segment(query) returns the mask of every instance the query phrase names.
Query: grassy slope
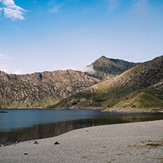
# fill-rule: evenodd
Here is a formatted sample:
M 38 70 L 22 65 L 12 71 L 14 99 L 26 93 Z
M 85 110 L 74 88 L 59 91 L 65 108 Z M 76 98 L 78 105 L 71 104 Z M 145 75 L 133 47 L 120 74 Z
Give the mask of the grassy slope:
M 40 100 L 36 99 L 32 101 L 28 98 L 19 100 L 14 100 L 12 99 L 13 100 L 10 99 L 0 98 L 0 108 L 7 108 L 11 109 L 16 108 L 46 108 L 50 105 L 55 105 L 59 100 L 51 96 L 49 97 L 45 98 L 47 99 L 42 99 Z
M 161 56 L 151 61 L 143 63 L 129 70 L 118 76 L 111 79 L 98 84 L 90 88 L 80 92 L 63 100 L 62 100 L 53 107 L 56 107 L 75 106 L 79 107 L 84 106 L 92 106 L 111 107 L 115 106 L 132 107 L 148 107 L 163 108 L 163 86 L 158 84 L 163 78 L 163 56 Z

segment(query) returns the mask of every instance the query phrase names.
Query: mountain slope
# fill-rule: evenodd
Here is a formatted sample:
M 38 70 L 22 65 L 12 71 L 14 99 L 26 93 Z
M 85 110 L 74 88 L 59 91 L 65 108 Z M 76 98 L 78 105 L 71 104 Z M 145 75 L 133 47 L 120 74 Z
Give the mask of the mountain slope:
M 158 57 L 153 60 L 143 63 L 142 63 L 134 67 L 120 75 L 91 87 L 82 91 L 59 102 L 55 107 L 69 107 L 73 106 L 77 107 L 90 106 L 113 107 L 115 106 L 122 107 L 150 107 L 163 108 L 163 56 Z
M 50 105 L 54 105 L 57 101 L 75 93 L 81 90 L 91 86 L 98 83 L 100 81 L 99 80 L 91 77 L 86 74 L 79 71 L 67 70 L 65 71 L 58 71 L 48 72 L 36 73 L 24 75 L 7 74 L 4 72 L 0 72 L 0 108 L 21 108 L 46 107 Z
M 101 57 L 91 64 L 86 67 L 90 67 L 94 69 L 94 72 L 88 73 L 90 75 L 97 78 L 102 80 L 106 79 L 110 79 L 108 78 L 118 75 L 131 68 L 137 65 L 139 63 L 128 62 L 123 60 L 115 59 L 108 58 L 104 56 Z

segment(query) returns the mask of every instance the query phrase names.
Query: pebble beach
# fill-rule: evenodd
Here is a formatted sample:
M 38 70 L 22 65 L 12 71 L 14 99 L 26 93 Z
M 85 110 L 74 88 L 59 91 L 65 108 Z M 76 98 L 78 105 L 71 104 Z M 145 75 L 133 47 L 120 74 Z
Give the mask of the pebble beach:
M 107 163 L 112 162 L 123 163 L 142 163 L 146 162 L 153 163 L 163 163 L 163 120 L 159 120 L 157 121 L 117 124 L 92 127 L 74 130 L 66 133 L 59 136 L 50 138 L 27 141 L 7 146 L 0 147 L 0 162 L 3 163 L 81 163 Z

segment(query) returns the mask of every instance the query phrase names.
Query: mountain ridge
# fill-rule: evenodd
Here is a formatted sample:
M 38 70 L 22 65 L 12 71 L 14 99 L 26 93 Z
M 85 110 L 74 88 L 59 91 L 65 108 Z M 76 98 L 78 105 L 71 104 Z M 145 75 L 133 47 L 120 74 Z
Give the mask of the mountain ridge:
M 14 74 L 8 74 L 0 70 L 0 108 L 45 108 L 68 107 L 137 107 L 162 107 L 162 103 L 163 97 L 162 93 L 163 91 L 163 72 L 159 69 L 163 68 L 163 56 L 158 57 L 154 60 L 143 63 L 133 63 L 122 60 L 116 59 L 109 59 L 104 55 L 91 64 L 94 64 L 97 60 L 99 64 L 98 67 L 103 69 L 103 63 L 106 61 L 105 67 L 100 75 L 104 75 L 100 79 L 99 76 L 94 76 L 80 71 L 68 70 L 64 70 L 48 71 L 40 72 L 29 74 L 18 75 Z M 111 66 L 116 65 L 115 69 L 111 70 L 109 66 L 107 68 L 108 62 L 111 62 Z M 121 74 L 121 71 L 126 67 L 129 69 Z M 117 72 L 121 75 L 116 75 L 117 67 L 120 67 Z M 107 81 L 105 77 L 108 73 L 109 78 Z M 114 72 L 110 75 L 109 71 L 113 71 Z M 154 102 L 149 103 L 149 99 Z M 147 101 L 146 103 L 143 101 Z M 155 104 L 159 104 L 156 106 Z
M 162 95 L 163 89 L 163 56 L 160 56 L 151 61 L 139 64 L 136 66 L 126 71 L 120 75 L 95 85 L 90 88 L 81 91 L 73 96 L 71 96 L 66 99 L 60 101 L 55 107 L 91 107 L 141 107 L 139 108 L 148 107 L 163 107 L 163 93 Z M 153 104 L 147 97 L 156 101 Z M 146 103 L 144 102 L 146 99 Z
M 0 107 L 3 108 L 17 108 L 22 107 L 20 108 L 46 107 L 51 104 L 55 104 L 60 99 L 79 91 L 80 90 L 93 85 L 101 81 L 98 80 L 89 76 L 85 73 L 78 71 L 69 70 L 65 70 L 65 71 L 60 70 L 58 71 L 54 71 L 50 72 L 46 71 L 41 73 L 35 73 L 23 75 L 10 74 L 0 71 Z
M 104 56 L 102 56 L 89 65 L 86 67 L 90 67 L 94 69 L 94 72 L 90 73 L 86 73 L 89 75 L 93 77 L 97 78 L 101 80 L 106 80 L 110 78 L 120 74 L 129 69 L 135 66 L 140 63 L 138 63 L 130 62 L 119 59 L 108 58 Z

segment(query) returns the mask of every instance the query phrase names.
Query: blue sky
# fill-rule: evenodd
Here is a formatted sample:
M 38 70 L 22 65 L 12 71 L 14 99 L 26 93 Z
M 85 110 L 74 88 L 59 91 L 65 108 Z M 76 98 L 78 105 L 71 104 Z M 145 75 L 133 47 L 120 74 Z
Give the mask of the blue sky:
M 0 0 L 0 69 L 8 73 L 17 73 L 17 74 L 48 71 L 71 68 L 76 69 L 81 69 L 103 55 L 109 58 L 116 58 L 136 62 L 143 62 L 154 58 L 163 54 L 163 0 Z

